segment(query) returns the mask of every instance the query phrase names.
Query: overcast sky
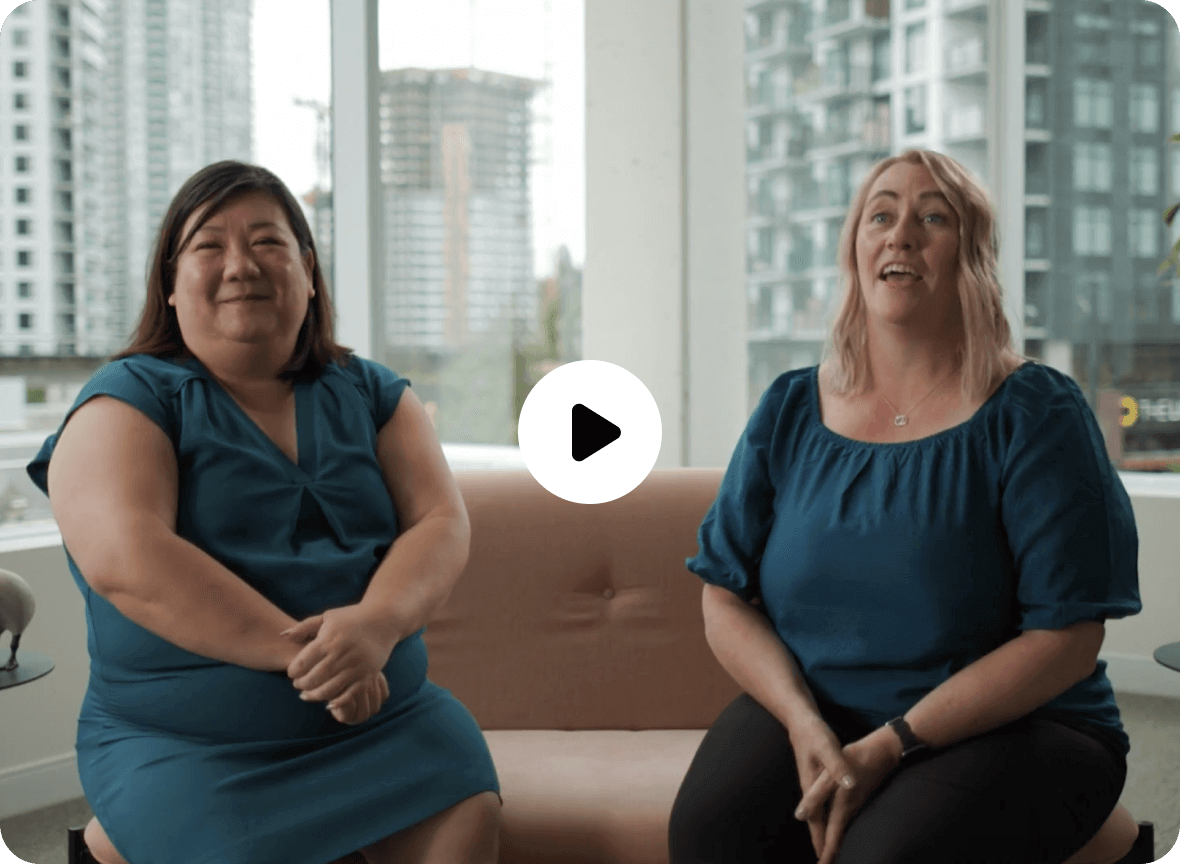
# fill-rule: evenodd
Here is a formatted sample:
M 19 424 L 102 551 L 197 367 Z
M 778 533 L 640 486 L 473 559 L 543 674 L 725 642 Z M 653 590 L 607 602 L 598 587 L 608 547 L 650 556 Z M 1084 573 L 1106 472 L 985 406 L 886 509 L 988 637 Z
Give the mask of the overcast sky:
M 553 86 L 547 100 L 544 94 L 534 100 L 534 112 L 553 118 L 538 129 L 532 174 L 535 261 L 537 276 L 550 274 L 557 247 L 567 245 L 576 264 L 584 262 L 585 226 L 583 1 L 573 0 L 379 0 L 379 64 L 381 69 L 475 67 L 535 79 L 545 79 L 547 62 Z M 294 105 L 294 98 L 330 102 L 329 0 L 254 0 L 253 45 L 255 112 L 255 161 L 275 171 L 299 197 L 313 187 L 316 180 L 315 111 Z

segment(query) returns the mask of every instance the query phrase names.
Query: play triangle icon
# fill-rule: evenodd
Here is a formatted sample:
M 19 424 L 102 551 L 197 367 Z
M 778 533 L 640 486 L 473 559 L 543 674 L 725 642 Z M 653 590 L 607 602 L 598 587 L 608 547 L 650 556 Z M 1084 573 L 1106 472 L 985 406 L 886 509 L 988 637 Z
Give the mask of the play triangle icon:
M 621 437 L 620 428 L 579 402 L 572 407 L 572 458 L 579 463 Z

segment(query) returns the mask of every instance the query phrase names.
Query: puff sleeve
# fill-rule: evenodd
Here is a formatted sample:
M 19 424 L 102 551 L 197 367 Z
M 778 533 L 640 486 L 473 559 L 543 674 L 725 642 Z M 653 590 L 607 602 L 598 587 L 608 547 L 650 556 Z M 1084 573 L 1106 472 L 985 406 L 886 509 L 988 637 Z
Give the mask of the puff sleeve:
M 1124 617 L 1141 612 L 1137 569 L 1138 539 L 1131 502 L 1106 452 L 1101 431 L 1079 388 L 1072 380 L 1061 376 L 1059 385 L 1035 414 L 1028 412 L 1017 419 L 1003 465 L 1001 514 L 1016 568 L 1020 629 L 1059 629 L 1081 621 Z
M 770 454 L 783 403 L 785 375 L 768 388 L 749 420 L 736 446 L 717 494 L 698 531 L 699 554 L 686 560 L 686 567 L 706 582 L 726 588 L 747 602 L 760 599 L 759 570 L 766 541 L 773 524 L 775 488 L 770 470 Z

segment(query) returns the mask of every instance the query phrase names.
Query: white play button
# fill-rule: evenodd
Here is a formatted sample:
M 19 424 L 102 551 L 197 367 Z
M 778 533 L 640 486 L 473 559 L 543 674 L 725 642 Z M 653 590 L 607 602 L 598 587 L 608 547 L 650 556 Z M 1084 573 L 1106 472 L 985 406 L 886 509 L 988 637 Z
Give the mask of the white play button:
M 629 493 L 649 474 L 657 459 L 662 439 L 662 426 L 656 402 L 642 382 L 627 370 L 608 362 L 587 360 L 565 364 L 547 374 L 534 387 L 523 404 L 518 425 L 518 440 L 527 469 L 544 488 L 561 498 L 576 503 L 605 503 Z

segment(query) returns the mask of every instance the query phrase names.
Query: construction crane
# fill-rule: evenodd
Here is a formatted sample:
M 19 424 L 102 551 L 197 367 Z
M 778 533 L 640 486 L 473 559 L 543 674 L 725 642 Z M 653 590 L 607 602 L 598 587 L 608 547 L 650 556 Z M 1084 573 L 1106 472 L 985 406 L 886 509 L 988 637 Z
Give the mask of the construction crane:
M 331 155 L 331 106 L 314 100 L 302 99 L 297 97 L 293 100 L 295 105 L 312 109 L 316 112 L 317 120 L 316 151 L 317 173 L 317 189 L 327 191 L 330 187 Z

